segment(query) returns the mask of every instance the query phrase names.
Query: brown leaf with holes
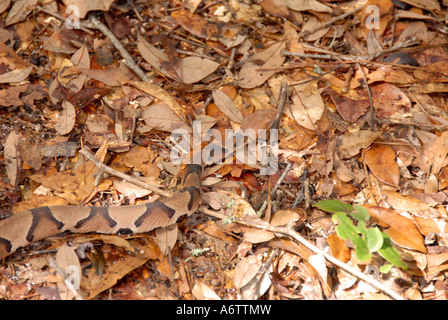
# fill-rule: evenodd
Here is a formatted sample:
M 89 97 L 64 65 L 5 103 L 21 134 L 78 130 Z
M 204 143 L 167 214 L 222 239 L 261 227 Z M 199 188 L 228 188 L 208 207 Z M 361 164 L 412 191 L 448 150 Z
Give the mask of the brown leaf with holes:
M 390 209 L 383 207 L 371 205 L 363 205 L 368 211 L 373 221 L 384 228 L 384 232 L 389 235 L 393 242 L 405 248 L 416 250 L 424 253 L 428 252 L 424 244 L 424 238 L 417 228 L 413 221 L 401 215 Z
M 365 162 L 376 178 L 382 182 L 395 187 L 399 186 L 400 179 L 400 175 L 399 168 L 395 160 L 396 155 L 392 147 L 385 145 L 376 145 L 365 152 L 364 157 Z

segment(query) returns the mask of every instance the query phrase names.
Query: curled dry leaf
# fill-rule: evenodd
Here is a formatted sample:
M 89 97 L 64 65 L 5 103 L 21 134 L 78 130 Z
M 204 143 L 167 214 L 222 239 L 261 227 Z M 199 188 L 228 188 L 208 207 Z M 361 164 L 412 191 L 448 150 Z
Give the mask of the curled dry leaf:
M 397 244 L 406 248 L 417 250 L 426 254 L 427 250 L 424 244 L 424 239 L 422 235 L 418 230 L 413 221 L 404 217 L 392 210 L 384 207 L 369 205 L 363 205 L 368 210 L 372 220 L 384 228 L 384 232 L 389 235 L 392 240 Z
M 69 133 L 73 128 L 75 124 L 76 114 L 76 112 L 74 106 L 69 102 L 65 100 L 62 103 L 63 110 L 62 111 L 55 126 L 56 131 L 61 135 L 64 135 Z
M 365 152 L 364 156 L 364 160 L 376 178 L 382 182 L 395 187 L 399 186 L 400 179 L 400 175 L 399 168 L 395 160 L 395 152 L 391 146 L 385 145 L 377 145 Z

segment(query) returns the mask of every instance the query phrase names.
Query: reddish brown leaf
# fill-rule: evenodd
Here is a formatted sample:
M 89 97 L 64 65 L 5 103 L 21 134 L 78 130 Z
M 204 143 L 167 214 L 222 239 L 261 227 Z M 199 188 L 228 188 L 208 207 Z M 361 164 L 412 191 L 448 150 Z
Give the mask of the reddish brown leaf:
M 400 176 L 399 168 L 395 160 L 395 151 L 390 146 L 386 145 L 377 145 L 373 147 L 364 153 L 364 160 L 372 172 L 381 182 L 397 187 L 399 186 Z
M 388 234 L 395 243 L 406 248 L 417 250 L 426 253 L 427 251 L 424 243 L 424 239 L 422 235 L 418 230 L 413 221 L 404 217 L 392 210 L 384 207 L 369 205 L 363 205 L 368 210 L 373 221 L 385 228 L 384 232 Z

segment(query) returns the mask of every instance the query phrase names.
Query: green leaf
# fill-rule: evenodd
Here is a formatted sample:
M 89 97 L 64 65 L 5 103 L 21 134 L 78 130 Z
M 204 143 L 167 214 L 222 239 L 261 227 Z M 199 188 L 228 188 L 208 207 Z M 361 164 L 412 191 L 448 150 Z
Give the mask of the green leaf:
M 382 233 L 377 226 L 376 228 L 371 228 L 366 230 L 366 241 L 368 249 L 372 252 L 375 252 L 382 248 L 383 244 L 383 238 L 384 240 Z
M 384 274 L 388 274 L 393 266 L 393 264 L 386 264 L 380 267 L 380 272 Z
M 339 212 L 345 212 L 349 213 L 353 211 L 355 209 L 349 204 L 347 204 L 337 200 L 333 200 L 329 199 L 330 200 L 324 200 L 317 203 L 312 206 L 319 208 L 321 210 L 334 213 Z
M 382 247 L 378 251 L 379 254 L 385 259 L 389 262 L 393 264 L 394 266 L 402 268 L 404 270 L 408 269 L 407 268 L 406 264 L 402 261 L 400 256 L 398 252 L 395 247 L 393 247 L 389 236 L 386 234 L 382 232 L 383 239 L 383 243 Z
M 362 206 L 355 204 L 353 206 L 355 210 L 356 211 L 352 213 L 352 216 L 359 221 L 363 221 L 363 222 L 367 223 L 370 218 L 370 215 L 367 209 Z
M 332 215 L 332 220 L 340 223 L 336 227 L 336 231 L 339 237 L 345 240 L 349 239 L 353 242 L 355 246 L 355 250 L 357 258 L 361 261 L 365 261 L 371 259 L 371 254 L 367 246 L 365 241 L 359 236 L 357 228 L 353 224 L 352 220 L 343 212 L 338 212 Z

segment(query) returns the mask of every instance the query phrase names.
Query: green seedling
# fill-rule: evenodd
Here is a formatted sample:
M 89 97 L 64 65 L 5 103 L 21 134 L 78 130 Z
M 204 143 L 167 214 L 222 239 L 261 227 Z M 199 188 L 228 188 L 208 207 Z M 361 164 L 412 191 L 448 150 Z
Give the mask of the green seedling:
M 336 231 L 339 237 L 345 240 L 350 239 L 355 246 L 356 257 L 361 261 L 367 261 L 372 257 L 372 253 L 376 252 L 393 265 L 403 269 L 407 269 L 398 252 L 395 247 L 393 247 L 389 236 L 383 232 L 377 227 L 367 227 L 368 223 L 370 219 L 370 215 L 367 209 L 359 205 L 350 205 L 337 200 L 324 200 L 313 205 L 324 211 L 333 213 L 332 218 L 333 222 L 337 224 Z M 382 270 L 391 270 L 387 267 Z

